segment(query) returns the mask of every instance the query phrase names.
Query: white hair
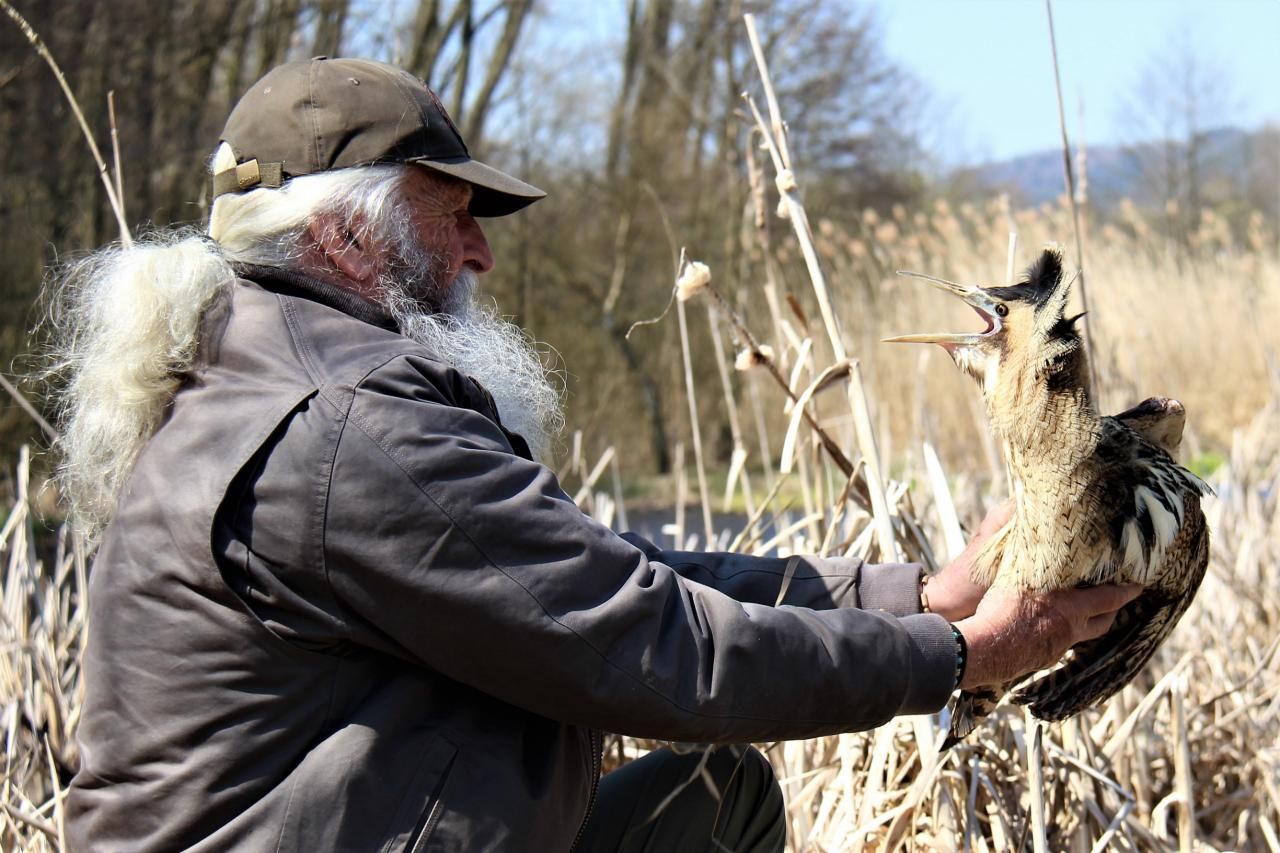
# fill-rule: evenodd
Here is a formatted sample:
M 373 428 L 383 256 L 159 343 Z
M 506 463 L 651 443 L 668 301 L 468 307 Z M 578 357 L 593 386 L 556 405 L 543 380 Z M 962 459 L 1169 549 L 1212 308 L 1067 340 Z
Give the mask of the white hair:
M 335 212 L 360 236 L 382 241 L 394 256 L 414 259 L 386 270 L 387 305 L 408 322 L 407 295 L 429 304 L 425 290 L 436 280 L 434 256 L 420 250 L 404 210 L 401 188 L 407 167 L 389 164 L 339 170 L 294 178 L 280 188 L 222 195 L 213 201 L 207 235 L 190 228 L 158 230 L 139 238 L 132 247 L 109 246 L 61 268 L 51 276 L 49 322 L 52 333 L 48 376 L 65 382 L 57 400 L 61 458 L 58 479 L 74 521 L 91 536 L 99 532 L 114 514 L 117 497 L 143 446 L 158 428 L 179 385 L 195 365 L 202 317 L 236 280 L 233 262 L 295 267 L 306 228 L 317 214 Z M 515 410 L 529 394 L 511 395 L 504 390 L 499 410 L 514 430 L 533 423 Z M 211 160 L 214 173 L 235 164 L 234 154 L 224 143 Z M 558 429 L 558 393 L 554 414 L 544 410 L 537 420 Z M 507 342 L 490 346 L 493 351 L 508 351 L 513 334 L 508 329 Z M 545 430 L 538 430 L 530 440 L 545 449 Z M 428 281 L 414 281 L 408 268 L 417 266 Z M 496 362 L 511 364 L 520 360 L 509 357 Z M 527 359 L 517 370 L 528 372 Z M 487 380 L 505 386 L 495 375 Z M 484 364 L 471 365 L 480 374 Z
M 384 304 L 392 314 L 403 335 L 444 356 L 452 366 L 477 380 L 493 397 L 504 427 L 526 439 L 536 460 L 548 460 L 554 440 L 564 426 L 562 402 L 563 376 L 545 365 L 556 358 L 554 353 L 528 336 L 524 330 L 500 316 L 492 301 L 482 303 L 474 298 L 476 275 L 466 268 L 459 273 L 436 308 L 428 308 L 423 300 L 390 282 L 384 283 Z

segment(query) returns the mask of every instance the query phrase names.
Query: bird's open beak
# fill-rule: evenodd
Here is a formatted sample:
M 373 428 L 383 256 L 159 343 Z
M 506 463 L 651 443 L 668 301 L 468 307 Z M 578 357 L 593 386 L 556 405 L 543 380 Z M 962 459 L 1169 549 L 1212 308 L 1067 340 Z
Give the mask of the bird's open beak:
M 926 343 L 935 343 L 949 350 L 955 348 L 978 345 L 984 338 L 1001 331 L 1002 325 L 995 309 L 996 303 L 981 287 L 964 285 L 920 273 L 899 270 L 898 274 L 927 281 L 936 287 L 959 297 L 972 307 L 987 324 L 985 329 L 977 333 L 935 333 L 913 334 L 884 338 L 883 342 Z

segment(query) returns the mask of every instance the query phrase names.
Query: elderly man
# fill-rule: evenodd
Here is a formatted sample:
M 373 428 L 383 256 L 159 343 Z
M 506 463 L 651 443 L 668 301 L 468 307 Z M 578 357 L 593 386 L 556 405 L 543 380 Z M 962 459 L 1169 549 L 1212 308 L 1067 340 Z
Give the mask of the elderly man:
M 899 715 L 937 712 L 957 685 L 990 684 L 1053 662 L 1074 642 L 1101 634 L 1130 593 L 1114 589 L 1072 591 L 1041 599 L 1006 599 L 970 586 L 963 558 L 929 584 L 929 612 L 921 612 L 921 568 L 813 558 L 799 561 L 782 606 L 775 606 L 787 560 L 670 552 L 587 519 L 537 460 L 559 425 L 558 396 L 524 335 L 473 301 L 474 278 L 494 265 L 477 217 L 510 215 L 544 194 L 473 159 L 440 103 L 419 79 L 383 63 L 323 58 L 281 66 L 252 87 L 231 114 L 213 160 L 209 233 L 171 232 L 91 256 L 63 277 L 61 356 L 70 379 L 63 400 L 63 485 L 79 520 L 102 538 L 92 574 L 81 765 L 66 806 L 72 848 L 126 850 L 781 850 L 785 835 L 780 792 L 761 754 L 738 746 L 680 755 L 661 750 L 601 779 L 602 732 L 728 745 L 868 729 Z

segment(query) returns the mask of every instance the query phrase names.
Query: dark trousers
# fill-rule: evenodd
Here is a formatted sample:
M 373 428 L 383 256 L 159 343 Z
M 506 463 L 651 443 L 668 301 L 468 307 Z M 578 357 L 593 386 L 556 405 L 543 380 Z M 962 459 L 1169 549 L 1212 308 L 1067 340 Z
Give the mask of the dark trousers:
M 730 853 L 782 853 L 786 835 L 783 798 L 770 764 L 752 747 L 726 746 L 679 755 L 663 748 L 609 773 L 601 781 L 596 803 L 578 848 L 586 853 Z

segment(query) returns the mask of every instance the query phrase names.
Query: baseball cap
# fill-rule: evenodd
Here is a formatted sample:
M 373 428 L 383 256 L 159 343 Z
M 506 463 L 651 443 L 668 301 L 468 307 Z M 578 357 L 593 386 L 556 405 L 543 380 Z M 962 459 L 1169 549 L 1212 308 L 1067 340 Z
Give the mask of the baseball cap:
M 274 68 L 248 90 L 233 109 L 219 139 L 234 151 L 238 165 L 212 176 L 211 197 L 262 187 L 279 187 L 290 178 L 338 169 L 381 163 L 417 164 L 470 183 L 474 189 L 469 209 L 474 216 L 494 217 L 512 214 L 546 195 L 544 191 L 471 158 L 462 136 L 435 93 L 414 75 L 394 66 L 373 60 L 319 57 L 291 62 Z

